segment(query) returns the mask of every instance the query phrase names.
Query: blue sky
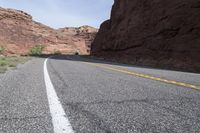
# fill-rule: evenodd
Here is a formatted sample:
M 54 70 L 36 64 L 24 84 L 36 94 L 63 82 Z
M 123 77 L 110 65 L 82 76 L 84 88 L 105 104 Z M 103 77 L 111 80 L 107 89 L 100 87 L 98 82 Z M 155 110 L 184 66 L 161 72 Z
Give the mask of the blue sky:
M 12 8 L 22 10 L 32 15 L 34 20 L 55 28 L 68 27 L 75 27 L 84 25 L 88 25 L 96 27 L 99 27 L 101 23 L 105 20 L 109 19 L 110 15 L 111 8 L 113 3 L 113 0 L 0 0 L 0 7 L 8 8 Z

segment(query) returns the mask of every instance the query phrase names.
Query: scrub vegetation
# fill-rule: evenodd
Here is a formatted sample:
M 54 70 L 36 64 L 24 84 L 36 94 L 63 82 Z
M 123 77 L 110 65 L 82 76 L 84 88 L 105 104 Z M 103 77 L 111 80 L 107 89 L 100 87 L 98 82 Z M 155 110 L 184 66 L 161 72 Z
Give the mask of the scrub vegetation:
M 42 55 L 42 53 L 45 47 L 44 45 L 37 45 L 33 47 L 30 51 L 30 55 L 33 56 L 38 56 Z
M 22 64 L 29 60 L 30 58 L 31 57 L 17 56 L 0 56 L 0 73 L 3 73 L 7 70 L 11 68 L 15 68 L 18 64 Z
M 4 53 L 5 49 L 4 47 L 0 46 L 0 55 Z

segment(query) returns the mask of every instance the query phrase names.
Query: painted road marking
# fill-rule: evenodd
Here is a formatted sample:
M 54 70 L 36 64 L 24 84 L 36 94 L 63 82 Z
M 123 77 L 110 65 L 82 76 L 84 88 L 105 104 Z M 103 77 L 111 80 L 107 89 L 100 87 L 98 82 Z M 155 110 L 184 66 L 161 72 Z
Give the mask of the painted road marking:
M 135 72 L 129 71 L 118 69 L 111 67 L 103 65 L 93 63 L 83 62 L 86 64 L 92 65 L 98 67 L 100 67 L 105 69 L 119 72 L 127 74 L 136 76 L 141 77 L 148 79 L 149 79 L 162 82 L 166 83 L 180 86 L 188 88 L 191 88 L 196 90 L 200 90 L 200 86 L 198 86 L 190 84 L 177 81 L 164 79 L 160 78 L 145 74 L 143 74 Z
M 49 76 L 47 68 L 47 64 L 48 58 L 47 58 L 44 63 L 44 77 L 46 88 L 47 94 L 49 105 L 51 115 L 52 119 L 52 121 L 54 128 L 54 133 L 74 133 L 74 132 L 70 123 L 60 102 L 53 85 Z

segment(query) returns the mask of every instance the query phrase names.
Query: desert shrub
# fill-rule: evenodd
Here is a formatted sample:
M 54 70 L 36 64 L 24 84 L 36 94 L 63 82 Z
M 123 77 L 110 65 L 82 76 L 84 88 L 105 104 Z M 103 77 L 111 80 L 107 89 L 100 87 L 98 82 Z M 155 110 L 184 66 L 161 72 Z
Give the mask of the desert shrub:
M 31 47 L 30 54 L 30 55 L 35 56 L 41 55 L 43 50 L 45 47 L 44 45 L 35 45 L 32 49 Z
M 55 50 L 54 53 L 54 55 L 61 55 L 62 54 L 59 50 Z
M 5 50 L 5 48 L 1 46 L 0 47 L 0 54 L 3 54 Z
M 6 66 L 8 63 L 8 61 L 3 58 L 0 58 L 0 66 Z

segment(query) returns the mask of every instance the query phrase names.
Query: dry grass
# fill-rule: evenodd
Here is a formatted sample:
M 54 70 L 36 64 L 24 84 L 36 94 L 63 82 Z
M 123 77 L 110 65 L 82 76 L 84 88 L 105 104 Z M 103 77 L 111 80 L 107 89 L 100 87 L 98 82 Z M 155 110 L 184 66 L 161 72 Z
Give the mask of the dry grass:
M 10 56 L 6 57 L 2 56 L 1 58 L 0 56 L 0 73 L 3 73 L 7 70 L 11 68 L 15 68 L 18 64 L 22 64 L 31 59 L 30 58 L 30 57 L 15 56 Z

